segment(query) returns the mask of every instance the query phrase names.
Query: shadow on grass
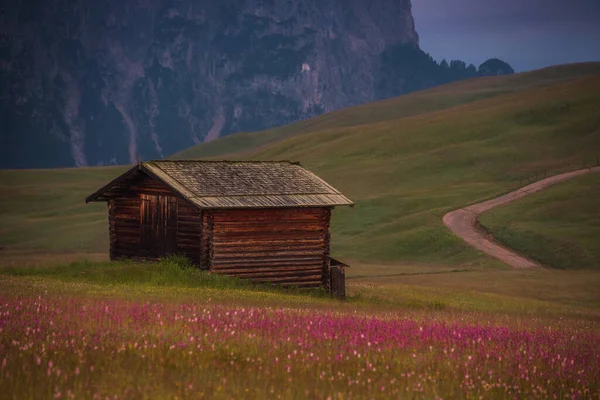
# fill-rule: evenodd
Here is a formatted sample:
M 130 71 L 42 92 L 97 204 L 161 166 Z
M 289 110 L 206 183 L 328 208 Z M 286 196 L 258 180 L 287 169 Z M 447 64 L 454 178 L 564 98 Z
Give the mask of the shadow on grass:
M 0 267 L 0 274 L 18 277 L 45 277 L 68 282 L 82 282 L 103 285 L 148 285 L 162 287 L 207 288 L 223 290 L 243 290 L 274 293 L 285 295 L 302 295 L 317 298 L 330 298 L 329 293 L 323 288 L 300 288 L 293 286 L 284 288 L 277 285 L 265 283 L 255 283 L 251 281 L 203 271 L 192 265 L 186 257 L 172 256 L 158 262 L 138 262 L 126 260 L 114 262 L 100 262 L 82 261 L 51 266 Z
M 452 270 L 438 271 L 415 272 L 393 273 L 388 274 L 366 275 L 355 275 L 345 278 L 348 280 L 368 278 L 381 278 L 403 276 L 426 275 L 435 275 L 452 273 L 467 272 L 472 272 L 472 269 L 450 269 Z

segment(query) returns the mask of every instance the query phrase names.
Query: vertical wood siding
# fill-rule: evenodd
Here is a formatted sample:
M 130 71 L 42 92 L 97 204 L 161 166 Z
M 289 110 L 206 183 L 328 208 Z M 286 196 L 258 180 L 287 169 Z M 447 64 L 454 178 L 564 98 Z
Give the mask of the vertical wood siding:
M 328 286 L 329 240 L 329 228 L 330 208 L 285 208 L 283 209 L 254 209 L 205 211 L 203 221 L 204 231 L 202 245 L 206 252 L 208 261 L 206 267 L 215 272 L 250 279 L 255 281 L 279 283 L 285 285 L 312 286 Z
M 111 259 L 124 258 L 146 258 L 153 259 L 166 254 L 176 253 L 180 251 L 178 226 L 179 222 L 178 214 L 180 205 L 175 193 L 167 186 L 146 175 L 142 175 L 133 182 L 128 182 L 126 187 L 115 190 L 109 203 L 109 218 L 111 253 Z
M 341 266 L 332 266 L 330 270 L 330 292 L 333 297 L 338 297 L 336 298 L 344 300 L 346 295 L 345 292 L 345 267 Z
M 150 258 L 159 258 L 163 256 L 176 253 L 177 229 L 177 198 L 172 196 L 155 195 L 141 194 L 141 248 Z
M 197 265 L 201 265 L 201 243 L 202 223 L 201 214 L 199 210 L 184 199 L 177 199 L 177 253 L 184 255 Z

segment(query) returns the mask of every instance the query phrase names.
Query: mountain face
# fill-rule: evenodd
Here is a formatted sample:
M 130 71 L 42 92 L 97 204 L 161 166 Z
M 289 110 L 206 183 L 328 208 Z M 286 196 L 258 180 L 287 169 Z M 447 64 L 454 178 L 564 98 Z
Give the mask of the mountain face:
M 0 31 L 0 167 L 41 167 L 121 164 L 135 161 L 139 155 L 145 159 L 162 157 L 196 143 L 211 140 L 230 132 L 262 129 L 376 99 L 376 73 L 381 53 L 391 45 L 419 46 L 409 0 L 101 0 L 10 0 L 3 10 Z
M 144 159 L 162 158 L 192 145 L 211 140 L 232 132 L 261 130 L 345 107 L 406 93 L 469 77 L 513 73 L 509 65 L 497 59 L 489 60 L 478 69 L 459 60 L 437 63 L 419 48 L 409 0 L 37 0 L 9 0 L 7 5 L 0 5 L 0 168 L 30 168 L 120 164 L 135 162 L 139 155 Z

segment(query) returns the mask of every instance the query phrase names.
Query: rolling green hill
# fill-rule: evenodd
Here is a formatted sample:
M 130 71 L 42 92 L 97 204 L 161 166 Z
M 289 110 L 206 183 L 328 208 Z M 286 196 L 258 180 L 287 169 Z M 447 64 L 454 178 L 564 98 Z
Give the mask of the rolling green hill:
M 484 397 L 546 396 L 600 393 L 597 382 L 600 309 L 599 174 L 589 174 L 484 214 L 482 223 L 504 242 L 557 268 L 543 269 L 510 269 L 468 247 L 445 228 L 441 217 L 449 210 L 486 199 L 551 174 L 599 163 L 600 153 L 600 63 L 559 67 L 508 77 L 474 80 L 347 110 L 266 132 L 239 134 L 187 150 L 178 156 L 299 160 L 354 200 L 356 207 L 336 209 L 333 224 L 333 255 L 349 262 L 346 303 L 329 298 L 323 289 L 306 292 L 254 285 L 198 270 L 176 256 L 154 264 L 128 261 L 107 262 L 108 222 L 104 203 L 84 204 L 84 197 L 124 171 L 127 166 L 77 169 L 0 171 L 0 308 L 6 320 L 0 346 L 9 351 L 3 357 L 4 391 L 30 397 L 108 394 L 182 396 L 261 397 L 325 397 L 348 392 L 388 398 L 404 392 L 415 396 Z M 252 378 L 243 373 L 252 365 Z M 519 352 L 526 348 L 528 361 Z
M 172 158 L 179 158 L 230 157 L 250 149 L 255 148 L 296 135 L 330 129 L 365 125 L 408 117 L 454 107 L 480 100 L 569 81 L 587 76 L 598 76 L 600 72 L 600 63 L 579 63 L 581 64 L 562 65 L 519 74 L 496 77 L 472 79 L 441 86 L 399 97 L 344 109 L 311 119 L 261 132 L 245 132 L 231 135 L 209 143 L 200 144 L 173 155 Z
M 588 175 L 563 183 L 510 204 L 490 211 L 480 218 L 481 224 L 499 240 L 509 246 L 536 259 L 545 265 L 563 269 L 600 268 L 600 173 Z
M 451 235 L 441 223 L 441 216 L 449 210 L 506 192 L 538 177 L 596 163 L 600 153 L 600 71 L 597 63 L 556 67 L 514 76 L 471 80 L 338 112 L 312 120 L 261 133 L 244 133 L 190 149 L 175 156 L 192 158 L 207 156 L 298 160 L 321 175 L 357 202 L 357 208 L 336 210 L 334 222 L 334 252 L 352 259 L 458 264 L 480 262 L 485 259 Z
M 467 246 L 444 227 L 440 219 L 445 212 L 516 188 L 535 174 L 551 174 L 594 162 L 600 154 L 600 62 L 557 67 L 506 77 L 475 79 L 341 111 L 265 132 L 236 134 L 177 154 L 180 159 L 197 157 L 296 160 L 317 173 L 356 202 L 356 208 L 336 209 L 333 224 L 333 254 L 341 258 L 366 262 L 419 263 L 451 266 L 500 265 Z M 107 246 L 107 217 L 104 205 L 85 205 L 82 198 L 122 171 L 121 167 L 31 171 L 0 171 L 0 245 L 3 253 L 56 252 L 82 252 L 105 253 Z

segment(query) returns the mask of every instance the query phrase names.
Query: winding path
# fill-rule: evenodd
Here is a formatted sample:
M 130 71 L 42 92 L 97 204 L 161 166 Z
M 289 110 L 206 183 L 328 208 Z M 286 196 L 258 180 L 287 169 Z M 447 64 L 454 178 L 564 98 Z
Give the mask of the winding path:
M 514 191 L 490 200 L 468 206 L 448 213 L 444 215 L 443 220 L 444 224 L 455 234 L 472 246 L 486 253 L 515 268 L 531 268 L 542 267 L 541 265 L 517 253 L 509 248 L 504 247 L 495 242 L 478 227 L 478 216 L 487 211 L 495 207 L 506 204 L 526 196 L 540 191 L 551 186 L 576 177 L 590 173 L 596 172 L 600 172 L 600 166 L 587 168 L 552 176 L 536 182 Z

